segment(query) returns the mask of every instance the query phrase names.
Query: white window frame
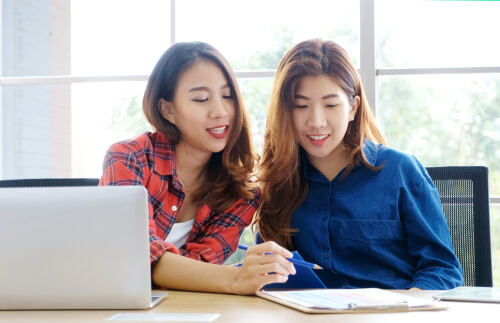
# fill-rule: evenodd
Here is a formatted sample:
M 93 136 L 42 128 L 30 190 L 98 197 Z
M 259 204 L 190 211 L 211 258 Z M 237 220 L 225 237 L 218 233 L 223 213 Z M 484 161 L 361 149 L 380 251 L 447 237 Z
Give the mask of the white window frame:
M 375 114 L 376 114 L 378 97 L 377 76 L 425 75 L 446 74 L 466 74 L 473 73 L 477 74 L 500 73 L 500 66 L 480 67 L 423 68 L 377 68 L 376 54 L 375 11 L 375 0 L 360 0 L 360 67 L 359 72 L 362 78 L 368 99 Z M 94 76 L 54 76 L 32 77 L 0 77 L 0 100 L 3 85 L 54 84 L 71 84 L 82 83 L 115 82 L 148 81 L 149 75 L 116 75 Z M 276 70 L 239 70 L 235 72 L 237 78 L 255 79 L 262 78 L 273 78 Z M 170 17 L 171 21 L 170 28 L 170 34 L 171 44 L 176 43 L 176 0 L 171 0 L 171 4 Z M 492 196 L 489 203 L 496 204 L 500 204 L 500 196 Z M 2 144 L 0 140 L 0 170 L 2 163 Z

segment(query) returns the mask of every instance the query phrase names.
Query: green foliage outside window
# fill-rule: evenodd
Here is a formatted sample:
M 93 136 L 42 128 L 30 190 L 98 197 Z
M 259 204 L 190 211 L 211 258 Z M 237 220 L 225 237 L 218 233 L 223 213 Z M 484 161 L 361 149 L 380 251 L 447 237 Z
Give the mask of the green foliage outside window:
M 416 155 L 424 166 L 475 165 L 485 165 L 489 167 L 490 175 L 490 195 L 500 195 L 500 135 L 500 77 L 493 75 L 459 75 L 443 76 L 419 76 L 379 77 L 379 96 L 376 113 L 379 124 L 388 142 L 388 146 Z M 267 105 L 273 80 L 269 79 L 247 79 L 239 80 L 245 104 L 251 115 L 252 121 L 252 131 L 257 150 L 261 151 L 265 125 Z M 124 104 L 114 111 L 110 127 L 124 139 L 148 129 L 141 110 L 142 94 L 134 94 L 124 100 Z M 276 30 L 276 47 L 263 52 L 256 52 L 244 63 L 236 61 L 230 62 L 236 71 L 242 65 L 246 69 L 261 65 L 274 70 L 284 53 L 295 43 L 293 30 L 285 27 Z M 492 242 L 495 286 L 500 286 L 500 206 L 496 205 L 491 208 Z M 340 43 L 350 52 L 359 39 L 353 30 L 346 25 L 341 25 L 329 34 L 329 38 Z M 389 62 L 396 62 L 397 58 L 388 51 L 383 36 L 378 45 L 379 55 L 387 60 L 383 66 L 391 66 Z M 247 227 L 241 239 L 241 244 L 252 245 L 254 240 L 251 230 Z M 227 263 L 237 262 L 243 259 L 245 253 L 239 250 Z

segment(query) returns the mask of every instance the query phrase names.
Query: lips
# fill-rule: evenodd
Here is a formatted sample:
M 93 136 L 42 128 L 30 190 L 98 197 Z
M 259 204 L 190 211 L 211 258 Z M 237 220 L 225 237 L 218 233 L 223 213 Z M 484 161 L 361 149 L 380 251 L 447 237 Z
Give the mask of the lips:
M 324 144 L 328 139 L 330 135 L 326 134 L 321 134 L 316 135 L 307 135 L 308 138 L 312 144 L 316 146 L 320 146 Z
M 207 129 L 206 129 L 208 133 L 212 136 L 217 139 L 222 139 L 227 135 L 229 126 L 225 125 L 226 126 L 220 126 Z

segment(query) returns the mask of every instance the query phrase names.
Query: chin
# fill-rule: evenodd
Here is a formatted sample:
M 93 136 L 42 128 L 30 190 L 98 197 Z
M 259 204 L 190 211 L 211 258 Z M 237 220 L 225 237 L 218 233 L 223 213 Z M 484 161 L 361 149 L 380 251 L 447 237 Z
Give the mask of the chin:
M 219 153 L 223 151 L 225 149 L 223 148 L 221 149 L 213 150 L 212 153 Z
M 315 158 L 324 158 L 329 156 L 332 152 L 332 150 L 326 150 L 310 149 L 306 149 L 307 154 Z
M 224 144 L 225 145 L 221 146 L 212 147 L 211 151 L 213 152 L 211 153 L 218 153 L 222 151 L 226 148 L 227 144 L 228 143 Z

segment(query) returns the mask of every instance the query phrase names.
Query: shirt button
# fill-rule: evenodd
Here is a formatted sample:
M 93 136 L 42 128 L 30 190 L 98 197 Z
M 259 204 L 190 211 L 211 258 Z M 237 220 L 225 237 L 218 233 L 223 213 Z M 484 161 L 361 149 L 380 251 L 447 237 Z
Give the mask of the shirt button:
M 330 256 L 329 253 L 326 253 L 324 257 L 327 258 L 331 257 Z
M 326 221 L 329 219 L 327 217 L 322 217 L 324 218 L 321 220 Z
M 177 211 L 177 207 L 178 206 L 174 205 L 171 207 L 172 211 Z

